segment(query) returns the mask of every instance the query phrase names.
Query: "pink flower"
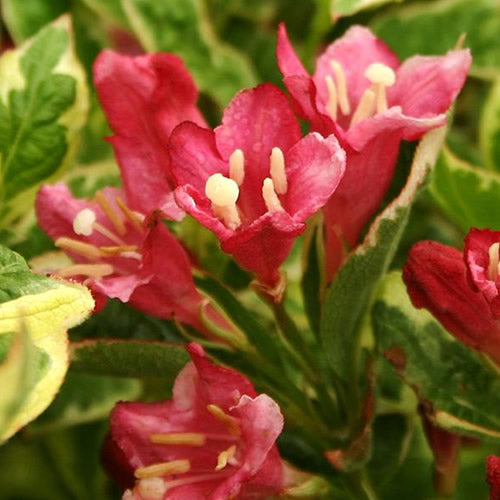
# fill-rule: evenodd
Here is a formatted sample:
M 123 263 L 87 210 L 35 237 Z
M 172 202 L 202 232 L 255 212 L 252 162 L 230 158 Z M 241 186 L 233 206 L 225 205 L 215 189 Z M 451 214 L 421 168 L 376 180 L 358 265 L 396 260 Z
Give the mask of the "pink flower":
M 415 244 L 409 254 L 409 258 L 403 270 L 403 278 L 406 284 L 409 295 L 415 307 L 428 309 L 445 328 L 459 340 L 471 348 L 486 354 L 494 361 L 500 365 L 500 319 L 495 316 L 489 303 L 481 292 L 474 290 L 467 279 L 467 271 L 463 254 L 454 248 L 431 241 L 425 241 Z
M 183 214 L 175 202 L 167 146 L 169 136 L 174 127 L 185 120 L 190 120 L 202 126 L 206 123 L 196 107 L 198 92 L 190 75 L 180 59 L 172 54 L 150 54 L 133 57 L 119 54 L 105 49 L 97 58 L 94 67 L 94 80 L 99 99 L 113 131 L 115 135 L 109 139 L 114 149 L 117 160 L 121 170 L 123 185 L 128 194 L 129 203 L 144 214 L 159 208 L 166 216 L 176 219 L 182 218 Z
M 277 404 L 265 394 L 257 395 L 250 381 L 234 370 L 215 365 L 205 357 L 203 349 L 197 344 L 189 344 L 188 349 L 192 360 L 178 375 L 174 385 L 172 400 L 156 403 L 117 403 L 111 415 L 110 436 L 103 451 L 104 461 L 109 473 L 124 487 L 131 487 L 123 494 L 123 499 L 146 500 L 166 499 L 171 500 L 220 500 L 233 498 L 246 499 L 266 498 L 282 491 L 284 481 L 282 465 L 275 442 L 283 427 L 283 417 Z
M 429 130 L 447 122 L 445 114 L 463 85 L 471 60 L 469 50 L 454 50 L 441 57 L 414 57 L 401 64 L 395 54 L 366 28 L 358 26 L 351 27 L 344 36 L 327 47 L 318 59 L 314 76 L 310 76 L 297 57 L 289 41 L 284 25 L 280 25 L 278 34 L 277 59 L 286 85 L 301 116 L 310 122 L 312 128 L 325 136 L 334 133 L 347 153 L 346 174 L 325 208 L 325 221 L 327 232 L 327 268 L 330 278 L 342 262 L 345 242 L 349 247 L 355 245 L 363 227 L 378 208 L 391 182 L 401 140 L 416 140 Z
M 176 198 L 179 205 L 202 224 L 214 232 L 218 238 L 224 251 L 232 255 L 244 267 L 256 273 L 261 284 L 271 288 L 279 282 L 278 269 L 289 253 L 295 239 L 305 228 L 305 220 L 323 206 L 334 191 L 343 175 L 345 156 L 334 136 L 323 138 L 314 132 L 301 139 L 300 129 L 286 98 L 279 89 L 269 84 L 264 84 L 252 89 L 240 92 L 225 110 L 221 126 L 212 131 L 190 123 L 181 124 L 172 133 L 170 141 L 172 171 L 177 183 Z
M 500 245 L 500 232 L 487 229 L 477 229 L 473 228 L 469 232 L 465 240 L 464 256 L 467 267 L 469 281 L 474 289 L 481 292 L 489 304 L 493 313 L 496 317 L 500 318 L 500 299 L 499 295 L 500 281 L 499 275 L 500 269 L 499 261 Z
M 492 455 L 487 458 L 487 480 L 490 486 L 490 493 L 489 500 L 500 500 L 500 457 Z
M 66 278 L 75 278 L 88 284 L 93 292 L 128 303 L 145 312 L 161 318 L 175 318 L 203 331 L 198 311 L 202 298 L 197 291 L 192 280 L 190 261 L 183 247 L 160 220 L 157 211 L 148 217 L 129 206 L 126 194 L 117 189 L 107 188 L 97 194 L 92 201 L 74 198 L 65 184 L 59 183 L 52 186 L 43 186 L 38 193 L 35 206 L 39 225 L 55 242 L 56 246 L 65 251 L 76 264 L 56 271 L 57 275 Z

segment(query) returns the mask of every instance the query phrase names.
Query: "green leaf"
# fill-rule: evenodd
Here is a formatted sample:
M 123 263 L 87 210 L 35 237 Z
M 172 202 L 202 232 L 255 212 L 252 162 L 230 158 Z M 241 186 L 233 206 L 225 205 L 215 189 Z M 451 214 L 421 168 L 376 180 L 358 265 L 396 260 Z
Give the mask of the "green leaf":
M 29 433 L 45 432 L 60 428 L 71 426 L 107 418 L 114 405 L 121 400 L 134 400 L 140 395 L 142 387 L 138 380 L 95 375 L 76 372 L 70 369 L 60 390 L 55 399 L 45 412 L 34 422 L 29 427 Z
M 480 123 L 480 129 L 479 134 L 481 151 L 486 162 L 486 166 L 492 169 L 500 170 L 500 77 L 492 86 L 487 99 L 484 105 Z
M 366 312 L 378 282 L 387 270 L 401 238 L 413 200 L 427 177 L 429 171 L 435 162 L 445 134 L 445 128 L 440 128 L 427 133 L 421 141 L 416 150 L 410 175 L 406 184 L 400 194 L 377 218 L 372 224 L 364 241 L 358 247 L 339 271 L 327 293 L 323 308 L 323 315 L 321 321 L 321 335 L 327 358 L 335 374 L 345 382 L 356 380 L 356 360 L 358 356 L 362 317 Z
M 466 32 L 466 46 L 470 47 L 473 57 L 471 74 L 479 77 L 494 78 L 498 75 L 500 64 L 500 39 L 498 35 L 500 28 L 500 19 L 497 0 L 434 0 L 436 1 L 415 3 L 402 8 L 395 9 L 376 19 L 372 26 L 375 31 L 403 60 L 415 54 L 442 54 L 453 48 L 461 35 Z
M 488 228 L 500 231 L 500 220 L 497 213 L 500 202 L 500 174 L 477 167 L 473 167 L 455 156 L 445 147 L 438 160 L 429 189 L 432 195 L 444 212 L 466 232 L 472 227 Z
M 41 183 L 58 175 L 73 158 L 77 144 L 79 131 L 85 123 L 88 106 L 88 94 L 85 74 L 74 53 L 70 20 L 68 16 L 63 16 L 13 51 L 4 52 L 0 60 L 0 204 L 0 224 L 6 225 L 25 212 L 32 202 L 37 188 Z
M 43 276 L 30 273 L 26 264 L 21 257 L 0 246 L 0 263 L 7 272 L 0 273 L 0 336 L 13 336 L 6 359 L 0 367 L 1 387 L 6 387 L 10 390 L 2 390 L 3 401 L 0 405 L 0 421 L 6 421 L 0 432 L 0 442 L 6 439 L 23 426 L 41 413 L 54 398 L 64 378 L 68 363 L 67 335 L 66 330 L 82 321 L 95 306 L 89 291 L 83 286 L 55 280 Z M 2 351 L 6 343 L 2 342 Z M 13 405 L 16 412 L 11 411 Z
M 477 354 L 450 336 L 432 316 L 427 310 L 417 310 L 412 306 L 399 272 L 393 272 L 385 278 L 373 310 L 373 325 L 379 349 L 392 363 L 397 373 L 417 394 L 419 398 L 429 409 L 429 416 L 436 425 L 457 433 L 500 442 L 500 377 L 479 360 Z
M 122 5 L 133 31 L 147 51 L 166 51 L 173 52 L 181 56 L 201 89 L 215 98 L 221 105 L 225 105 L 240 88 L 253 86 L 256 82 L 254 71 L 245 56 L 229 46 L 222 44 L 216 37 L 211 25 L 209 17 L 202 2 L 195 0 L 164 0 L 160 2 L 153 0 L 122 0 Z
M 388 3 L 395 2 L 401 2 L 405 0 L 331 0 L 332 4 L 331 12 L 333 19 L 340 17 L 346 16 L 350 16 L 364 10 L 368 9 L 372 9 Z
M 3 18 L 13 40 L 18 44 L 32 36 L 46 24 L 67 11 L 70 3 L 69 0 L 52 0 L 48 2 L 45 0 L 24 0 L 20 3 L 19 0 L 2 0 L 1 3 Z
M 70 359 L 72 369 L 90 374 L 97 374 L 127 377 L 142 377 L 163 378 L 172 382 L 178 373 L 189 360 L 189 356 L 183 346 L 164 342 L 124 340 L 98 340 L 88 341 L 72 342 L 70 346 Z

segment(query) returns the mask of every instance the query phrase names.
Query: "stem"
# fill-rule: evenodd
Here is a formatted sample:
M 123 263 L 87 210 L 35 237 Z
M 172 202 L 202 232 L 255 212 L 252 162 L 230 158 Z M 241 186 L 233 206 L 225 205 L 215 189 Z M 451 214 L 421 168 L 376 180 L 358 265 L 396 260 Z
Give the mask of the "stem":
M 378 500 L 377 494 L 376 494 L 365 470 L 358 470 L 344 475 L 343 477 L 345 486 L 349 493 L 351 493 L 356 500 Z

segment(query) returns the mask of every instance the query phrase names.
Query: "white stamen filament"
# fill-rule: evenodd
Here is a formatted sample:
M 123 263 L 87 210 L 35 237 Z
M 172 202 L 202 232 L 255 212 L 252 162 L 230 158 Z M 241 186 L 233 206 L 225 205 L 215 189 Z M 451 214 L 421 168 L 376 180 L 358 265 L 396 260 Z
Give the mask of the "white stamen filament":
M 283 153 L 279 147 L 272 148 L 270 163 L 270 170 L 271 178 L 273 182 L 275 190 L 277 194 L 286 194 L 288 188 L 285 167 L 285 162 Z
M 150 442 L 154 444 L 172 445 L 201 446 L 205 445 L 207 437 L 204 433 L 167 433 L 165 434 L 154 434 L 150 435 Z
M 351 119 L 350 127 L 355 125 L 361 121 L 373 115 L 375 109 L 375 105 L 376 95 L 374 91 L 368 88 L 363 94 L 353 115 Z
M 78 235 L 89 236 L 93 233 L 93 227 L 97 217 L 94 211 L 88 208 L 85 208 L 78 212 L 75 217 L 73 221 L 73 228 L 74 232 Z
M 176 460 L 172 460 L 167 462 L 163 462 L 143 467 L 137 468 L 134 472 L 135 477 L 138 479 L 142 479 L 156 477 L 173 474 L 180 474 L 188 472 L 191 468 L 191 464 L 189 460 L 185 459 L 180 459 Z
M 125 241 L 120 238 L 111 231 L 101 224 L 97 222 L 94 222 L 93 227 L 93 229 L 109 239 L 115 243 L 120 246 L 126 246 L 126 245 Z
M 86 276 L 90 278 L 99 279 L 105 276 L 112 275 L 114 271 L 114 267 L 109 264 L 75 264 L 75 265 L 64 268 L 57 271 L 56 275 L 60 277 L 65 278 L 75 276 Z
M 491 245 L 488 250 L 489 257 L 488 276 L 489 280 L 496 281 L 498 277 L 499 273 L 499 255 L 500 243 L 497 242 Z
M 158 477 L 152 477 L 139 480 L 137 487 L 138 491 L 142 498 L 149 500 L 161 500 L 166 492 L 167 488 L 165 482 L 162 478 Z
M 336 121 L 337 119 L 338 98 L 337 94 L 337 90 L 334 82 L 331 76 L 329 75 L 325 77 L 325 81 L 327 89 L 328 95 L 328 101 L 326 107 L 327 111 L 333 120 Z
M 387 108 L 387 101 L 386 88 L 394 85 L 396 78 L 394 70 L 388 66 L 382 63 L 371 63 L 365 71 L 365 77 L 372 83 L 372 87 L 376 95 L 376 105 L 377 113 L 384 112 Z
M 184 478 L 177 479 L 165 482 L 166 487 L 166 491 L 176 487 L 199 482 L 216 480 L 219 481 L 224 478 L 229 476 L 234 473 L 233 471 L 223 472 L 224 473 L 215 472 L 203 474 L 196 475 Z
M 351 109 L 347 89 L 347 83 L 344 71 L 341 65 L 338 61 L 332 60 L 331 59 L 330 64 L 333 71 L 336 79 L 336 83 L 338 94 L 338 100 L 340 109 L 343 115 L 350 115 Z
M 237 149 L 230 155 L 229 162 L 229 178 L 236 182 L 238 186 L 241 186 L 244 180 L 244 174 L 245 176 L 244 167 L 244 154 L 241 149 Z
M 232 179 L 226 178 L 222 174 L 218 173 L 212 175 L 207 179 L 205 187 L 205 193 L 207 197 L 212 203 L 212 208 L 215 216 L 223 220 L 225 224 L 229 229 L 234 230 L 240 226 L 241 222 L 236 204 L 239 194 L 238 184 Z
M 54 242 L 55 246 L 64 250 L 73 252 L 85 257 L 91 260 L 97 260 L 101 257 L 101 253 L 99 249 L 95 246 L 91 244 L 86 243 L 70 238 L 64 237 L 60 237 Z
M 237 436 L 241 435 L 241 429 L 238 420 L 225 412 L 222 408 L 214 404 L 207 405 L 207 409 L 216 419 L 225 424 L 229 431 L 233 436 Z
M 282 211 L 283 209 L 282 205 L 276 193 L 272 179 L 268 177 L 268 178 L 264 179 L 262 189 L 262 195 L 268 211 Z
M 231 462 L 235 455 L 236 449 L 236 445 L 232 445 L 227 449 L 223 451 L 218 455 L 217 464 L 215 468 L 216 471 L 219 471 L 223 469 L 227 466 L 227 464 Z
M 144 215 L 131 210 L 124 202 L 120 197 L 116 197 L 116 202 L 119 207 L 126 218 L 130 220 L 137 230 L 142 232 L 144 229 L 142 223 L 144 219 Z
M 118 234 L 123 235 L 126 233 L 126 229 L 123 220 L 110 204 L 101 191 L 98 191 L 95 196 L 95 199 L 118 233 Z

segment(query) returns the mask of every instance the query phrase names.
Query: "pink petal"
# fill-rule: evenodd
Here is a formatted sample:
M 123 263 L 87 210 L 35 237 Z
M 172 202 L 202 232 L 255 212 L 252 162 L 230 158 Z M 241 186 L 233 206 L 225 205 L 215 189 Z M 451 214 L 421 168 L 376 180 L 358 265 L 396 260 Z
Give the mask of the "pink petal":
M 286 97 L 278 88 L 270 84 L 262 84 L 255 88 L 242 91 L 234 98 L 225 110 L 222 121 L 222 125 L 215 129 L 217 147 L 223 159 L 227 161 L 235 149 L 241 149 L 245 157 L 245 179 L 240 192 L 239 205 L 250 220 L 255 219 L 267 211 L 262 196 L 256 196 L 261 190 L 264 179 L 269 176 L 270 162 L 270 155 L 273 147 L 278 147 L 285 153 L 301 136 L 300 128 Z
M 395 70 L 399 65 L 399 59 L 384 42 L 375 37 L 369 29 L 361 26 L 353 26 L 339 39 L 329 45 L 325 52 L 318 58 L 316 68 L 313 79 L 317 89 L 317 106 L 321 112 L 326 113 L 326 105 L 328 101 L 328 93 L 325 81 L 327 75 L 333 76 L 330 61 L 334 60 L 340 63 L 344 71 L 347 82 L 347 89 L 352 111 L 356 108 L 362 94 L 372 83 L 363 75 L 369 65 L 376 62 L 385 64 Z M 347 119 L 340 114 L 339 121 L 343 127 L 347 128 Z
M 487 459 L 487 481 L 490 487 L 490 493 L 489 500 L 500 500 L 500 457 L 491 455 Z
M 99 280 L 92 280 L 90 285 L 93 290 L 106 296 L 109 298 L 116 298 L 125 303 L 130 301 L 130 297 L 136 290 L 139 286 L 148 284 L 152 279 L 153 275 L 146 275 L 139 273 L 122 276 L 114 276 L 102 278 Z
M 345 152 L 340 146 L 335 136 L 331 135 L 326 139 L 315 133 L 311 133 L 297 143 L 287 152 L 285 160 L 286 172 L 289 183 L 284 203 L 285 209 L 296 221 L 304 221 L 322 207 L 336 189 L 344 173 L 345 167 Z
M 199 127 L 195 123 L 186 122 L 175 128 L 170 138 L 169 147 L 171 161 L 172 173 L 177 186 L 190 185 L 201 193 L 204 193 L 207 179 L 212 175 L 216 173 L 220 173 L 227 176 L 228 172 L 228 163 L 221 158 L 216 146 L 214 131 Z
M 396 103 L 402 107 L 402 112 L 406 115 L 421 118 L 433 116 L 447 111 L 463 86 L 471 61 L 470 50 L 454 50 L 449 52 L 444 56 L 415 56 L 405 61 L 398 70 L 395 85 L 389 89 L 388 96 L 389 104 Z
M 189 120 L 205 124 L 196 107 L 197 92 L 192 79 L 179 58 L 170 54 L 152 54 L 134 57 L 122 55 L 106 50 L 99 55 L 94 66 L 94 79 L 99 98 L 115 135 L 110 141 L 113 145 L 122 173 L 123 182 L 128 201 L 134 209 L 147 213 L 153 209 L 162 208 L 169 217 L 180 218 L 183 213 L 174 205 L 169 168 L 169 161 L 166 145 L 169 136 L 174 127 L 182 121 Z
M 309 77 L 309 75 L 296 54 L 291 44 L 287 33 L 285 23 L 280 23 L 278 28 L 277 37 L 276 57 L 277 57 L 279 67 L 284 76 L 292 75 Z

